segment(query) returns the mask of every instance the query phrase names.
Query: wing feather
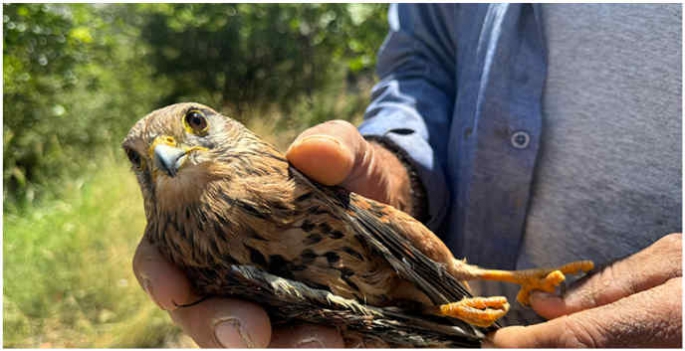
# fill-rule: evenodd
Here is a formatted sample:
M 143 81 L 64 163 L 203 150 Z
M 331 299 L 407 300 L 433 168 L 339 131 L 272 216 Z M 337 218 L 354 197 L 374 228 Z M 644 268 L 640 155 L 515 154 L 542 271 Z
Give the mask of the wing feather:
M 397 232 L 397 227 L 385 223 L 368 210 L 357 206 L 354 201 L 350 201 L 350 192 L 337 187 L 327 187 L 312 181 L 291 166 L 291 174 L 311 186 L 314 192 L 318 193 L 322 199 L 333 202 L 330 207 L 340 209 L 340 215 L 346 217 L 352 225 L 357 235 L 361 237 L 375 251 L 382 255 L 400 276 L 412 282 L 430 298 L 437 305 L 459 301 L 465 297 L 473 297 L 463 284 L 447 272 L 443 264 L 438 263 L 428 257 L 418 249 L 404 236 Z M 454 323 L 473 330 L 475 335 L 481 335 L 484 330 L 459 320 L 452 319 Z M 494 328 L 500 327 L 499 323 L 495 324 Z

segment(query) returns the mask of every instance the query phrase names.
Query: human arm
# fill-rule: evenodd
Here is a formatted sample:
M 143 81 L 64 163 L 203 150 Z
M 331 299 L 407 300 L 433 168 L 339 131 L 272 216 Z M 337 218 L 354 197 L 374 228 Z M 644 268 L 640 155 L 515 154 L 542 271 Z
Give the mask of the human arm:
M 424 4 L 392 4 L 388 12 L 389 32 L 379 52 L 377 64 L 377 73 L 380 79 L 372 91 L 372 101 L 366 111 L 364 121 L 359 128 L 361 134 L 368 138 L 381 138 L 406 154 L 406 160 L 420 179 L 425 195 L 423 207 L 425 214 L 421 219 L 430 229 L 437 230 L 444 218 L 449 206 L 449 188 L 444 175 L 447 159 L 447 150 L 455 92 L 455 58 L 456 52 L 454 15 L 456 11 L 455 4 L 428 5 Z

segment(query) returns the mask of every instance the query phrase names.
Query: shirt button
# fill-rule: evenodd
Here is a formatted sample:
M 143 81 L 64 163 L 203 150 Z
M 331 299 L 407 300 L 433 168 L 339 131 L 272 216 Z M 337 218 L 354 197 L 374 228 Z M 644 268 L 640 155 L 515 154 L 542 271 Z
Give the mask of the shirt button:
M 524 149 L 529 145 L 530 141 L 530 136 L 527 132 L 523 131 L 517 131 L 512 134 L 510 142 L 513 147 L 519 149 Z

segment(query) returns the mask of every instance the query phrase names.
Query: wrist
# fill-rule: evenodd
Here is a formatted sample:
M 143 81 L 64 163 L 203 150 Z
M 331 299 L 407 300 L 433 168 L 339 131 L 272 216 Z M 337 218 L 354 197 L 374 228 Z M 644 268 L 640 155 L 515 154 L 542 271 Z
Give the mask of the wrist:
M 382 166 L 385 176 L 387 199 L 387 203 L 409 214 L 413 217 L 422 222 L 425 220 L 426 208 L 426 192 L 424 187 L 406 152 L 386 139 L 375 137 L 366 137 L 374 153 L 374 157 L 382 161 Z

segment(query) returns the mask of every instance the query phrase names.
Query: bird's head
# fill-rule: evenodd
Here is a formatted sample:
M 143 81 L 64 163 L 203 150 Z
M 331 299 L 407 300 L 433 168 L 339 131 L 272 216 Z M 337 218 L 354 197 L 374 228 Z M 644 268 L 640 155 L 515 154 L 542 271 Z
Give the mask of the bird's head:
M 197 201 L 210 182 L 217 179 L 229 179 L 235 172 L 231 169 L 238 151 L 250 148 L 251 133 L 240 123 L 222 115 L 207 106 L 195 103 L 179 103 L 153 111 L 134 125 L 123 142 L 122 146 L 139 181 L 146 203 L 146 212 L 153 202 L 157 205 L 193 203 Z

